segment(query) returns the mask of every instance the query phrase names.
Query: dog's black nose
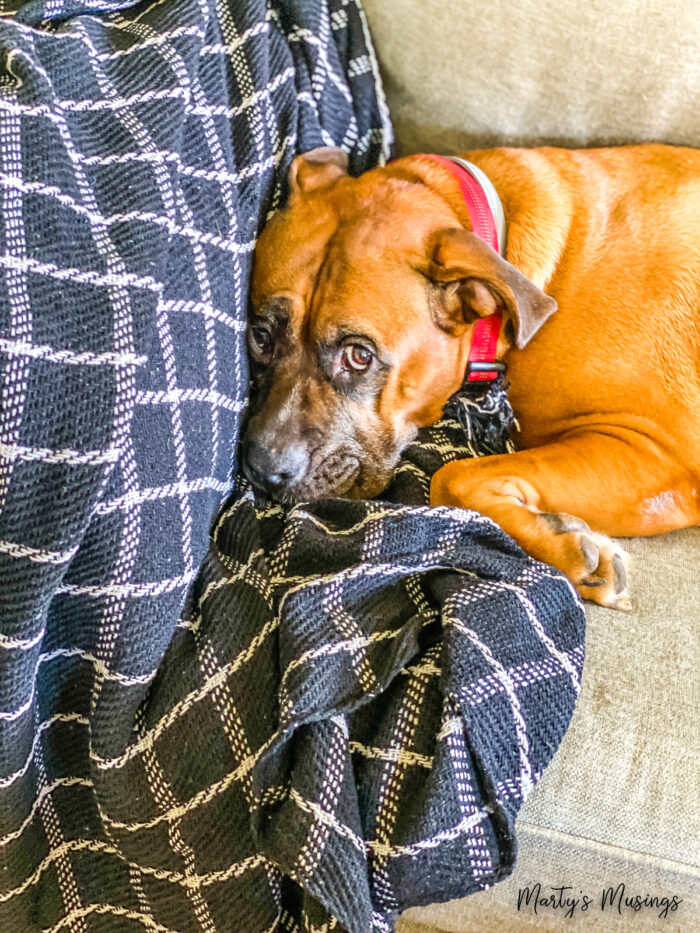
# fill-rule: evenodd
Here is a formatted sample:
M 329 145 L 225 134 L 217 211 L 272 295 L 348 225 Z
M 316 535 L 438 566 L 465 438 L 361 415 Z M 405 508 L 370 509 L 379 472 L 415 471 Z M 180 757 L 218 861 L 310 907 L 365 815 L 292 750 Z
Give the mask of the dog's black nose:
M 279 450 L 266 447 L 254 440 L 249 440 L 244 447 L 243 456 L 243 466 L 244 470 L 253 484 L 263 489 L 274 489 L 291 484 L 302 477 L 308 465 L 308 455 L 304 447 L 297 443 L 289 443 Z

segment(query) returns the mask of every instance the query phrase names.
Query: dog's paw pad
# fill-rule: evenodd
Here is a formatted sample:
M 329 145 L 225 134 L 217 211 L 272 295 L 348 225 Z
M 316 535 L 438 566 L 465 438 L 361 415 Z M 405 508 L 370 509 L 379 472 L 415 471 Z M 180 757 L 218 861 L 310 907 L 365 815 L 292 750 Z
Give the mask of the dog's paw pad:
M 583 520 L 566 513 L 539 513 L 541 517 L 556 535 L 559 543 L 559 560 L 556 565 L 566 573 L 575 585 L 580 595 L 605 607 L 628 611 L 633 608 L 627 586 L 627 573 L 628 555 L 619 545 L 606 536 L 593 531 Z
M 630 596 L 625 594 L 621 594 L 617 599 L 614 606 L 610 607 L 623 611 L 633 611 L 633 604 Z
M 590 593 L 586 588 L 582 588 L 578 591 L 586 598 L 590 599 L 603 606 L 623 611 L 631 611 L 633 607 L 628 588 L 628 569 L 629 558 L 626 552 L 615 542 L 606 536 L 598 533 L 591 533 L 599 553 L 598 565 L 595 572 L 596 577 L 603 580 L 603 586 Z

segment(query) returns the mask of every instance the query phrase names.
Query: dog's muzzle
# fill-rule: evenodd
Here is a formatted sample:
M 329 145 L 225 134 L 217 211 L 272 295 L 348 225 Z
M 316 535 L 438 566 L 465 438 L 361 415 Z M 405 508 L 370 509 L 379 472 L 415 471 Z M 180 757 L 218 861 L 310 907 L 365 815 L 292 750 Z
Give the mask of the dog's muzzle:
M 329 496 L 346 495 L 357 479 L 361 469 L 360 458 L 356 452 L 343 447 L 332 450 L 316 450 L 311 452 L 301 443 L 290 444 L 279 450 L 269 448 L 250 438 L 244 442 L 241 459 L 242 470 L 252 484 L 275 500 L 289 504 L 293 502 L 314 500 Z
M 247 440 L 244 444 L 242 453 L 241 464 L 244 473 L 253 485 L 275 497 L 288 488 L 292 488 L 302 481 L 308 470 L 309 464 L 309 453 L 304 444 L 291 443 L 278 450 L 271 449 L 253 440 Z

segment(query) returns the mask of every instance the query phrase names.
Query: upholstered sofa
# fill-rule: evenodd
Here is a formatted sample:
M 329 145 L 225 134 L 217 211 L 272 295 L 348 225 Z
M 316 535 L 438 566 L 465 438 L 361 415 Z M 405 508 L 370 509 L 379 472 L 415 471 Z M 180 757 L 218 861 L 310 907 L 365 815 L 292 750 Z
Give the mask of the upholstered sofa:
M 588 612 L 587 653 L 582 692 L 567 736 L 519 817 L 519 857 L 513 876 L 492 889 L 460 901 L 408 911 L 399 923 L 399 933 L 456 933 L 521 930 L 700 930 L 700 527 L 658 538 L 629 540 L 635 608 L 631 615 L 591 607 Z M 491 145 L 610 145 L 652 140 L 687 145 L 700 145 L 700 12 L 696 4 L 678 0 L 492 0 L 488 4 L 465 0 L 364 0 L 396 129 L 398 154 L 422 151 L 452 153 Z M 570 918 L 555 889 L 566 886 L 561 898 L 579 898 Z M 604 890 L 614 888 L 616 905 L 600 909 Z M 536 883 L 549 905 L 534 906 Z M 591 902 L 583 912 L 584 894 Z

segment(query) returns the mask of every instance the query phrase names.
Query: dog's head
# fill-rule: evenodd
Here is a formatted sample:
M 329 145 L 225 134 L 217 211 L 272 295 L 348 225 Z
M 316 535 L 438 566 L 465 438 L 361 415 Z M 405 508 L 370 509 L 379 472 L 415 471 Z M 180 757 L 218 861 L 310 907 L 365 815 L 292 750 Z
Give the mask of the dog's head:
M 250 479 L 280 500 L 289 502 L 326 496 L 372 497 L 386 486 L 400 453 L 419 428 L 439 420 L 445 402 L 463 381 L 474 320 L 502 308 L 516 346 L 523 347 L 557 305 L 471 232 L 464 229 L 443 194 L 406 160 L 352 179 L 347 173 L 346 156 L 339 150 L 322 148 L 295 159 L 290 172 L 290 197 L 286 208 L 270 218 L 257 245 L 252 286 L 248 344 L 253 381 L 251 412 L 243 447 L 243 466 Z

